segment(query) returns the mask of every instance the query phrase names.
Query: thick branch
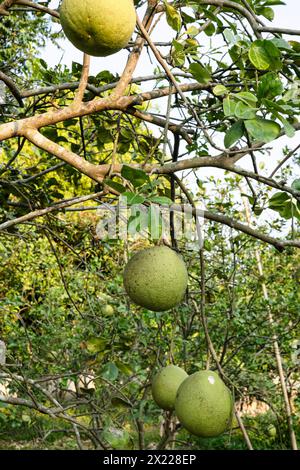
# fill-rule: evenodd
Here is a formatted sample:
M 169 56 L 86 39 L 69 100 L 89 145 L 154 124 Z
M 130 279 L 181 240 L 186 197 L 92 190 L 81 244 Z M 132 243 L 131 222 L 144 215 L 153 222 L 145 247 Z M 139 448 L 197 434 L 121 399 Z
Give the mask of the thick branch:
M 272 27 L 266 26 L 259 26 L 257 29 L 257 31 L 263 32 L 267 32 L 283 34 L 294 35 L 300 36 L 300 30 L 291 29 L 285 28 Z
M 0 5 L 0 15 L 6 16 L 9 15 L 9 11 L 8 10 L 15 2 L 15 0 L 4 0 Z
M 89 73 L 90 63 L 90 56 L 86 54 L 84 54 L 82 71 L 78 89 L 75 95 L 74 102 L 74 106 L 75 106 L 81 103 L 83 99 L 85 91 L 87 86 Z
M 25 137 L 36 146 L 56 156 L 73 167 L 82 173 L 88 176 L 92 179 L 98 182 L 102 182 L 102 178 L 101 173 L 99 173 L 100 166 L 95 165 L 91 163 L 74 153 L 47 138 L 41 134 L 38 130 L 30 128 L 26 128 L 25 131 Z

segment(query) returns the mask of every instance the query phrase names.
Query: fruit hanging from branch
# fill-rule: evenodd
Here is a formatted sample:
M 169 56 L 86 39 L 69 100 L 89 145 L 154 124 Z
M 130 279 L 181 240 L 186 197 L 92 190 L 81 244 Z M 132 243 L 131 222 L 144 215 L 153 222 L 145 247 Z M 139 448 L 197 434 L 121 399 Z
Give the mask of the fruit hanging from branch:
M 180 303 L 186 291 L 188 278 L 186 266 L 182 258 L 173 250 L 165 246 L 156 246 L 139 251 L 130 259 L 125 268 L 123 276 L 124 287 L 128 295 L 134 303 L 153 311 L 165 311 L 174 307 Z
M 228 427 L 232 420 L 233 399 L 230 391 L 226 386 L 217 373 L 207 370 L 197 372 L 191 375 L 183 381 L 178 390 L 175 402 L 175 411 L 178 418 L 183 427 L 196 436 L 205 437 L 214 437 L 223 433 Z
M 80 50 L 92 56 L 107 56 L 116 53 L 125 47 L 133 34 L 136 22 L 136 15 L 133 0 L 63 0 L 60 9 L 60 18 L 62 27 L 65 34 L 72 44 Z
M 152 381 L 152 395 L 154 400 L 159 407 L 165 410 L 169 410 L 170 411 L 174 409 L 175 400 L 178 389 L 181 384 L 189 375 L 181 368 L 172 364 L 161 369 L 154 377 Z

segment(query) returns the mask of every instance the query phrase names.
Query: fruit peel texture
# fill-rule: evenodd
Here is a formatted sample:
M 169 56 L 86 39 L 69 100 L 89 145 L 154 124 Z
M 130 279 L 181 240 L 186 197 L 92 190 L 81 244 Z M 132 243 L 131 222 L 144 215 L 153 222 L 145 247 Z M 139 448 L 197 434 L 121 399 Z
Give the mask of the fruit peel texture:
M 165 311 L 179 304 L 184 296 L 186 290 L 188 277 L 186 267 L 184 261 L 176 252 L 165 246 L 158 246 L 139 251 L 130 259 L 125 268 L 123 278 L 125 290 L 133 302 L 152 311 Z
M 94 56 L 107 56 L 116 53 L 127 45 L 133 33 L 136 22 L 136 14 L 133 2 L 132 0 L 63 0 L 60 9 L 60 16 L 61 24 L 65 34 L 75 47 L 88 54 Z
M 204 437 L 214 437 L 220 435 L 227 429 L 232 417 L 232 412 L 233 402 L 230 390 L 226 386 L 217 373 L 210 371 L 199 371 L 189 376 L 180 386 L 178 390 L 175 402 L 175 412 L 181 424 L 191 433 L 197 436 Z
M 178 389 L 181 384 L 189 375 L 181 368 L 177 366 L 173 365 L 169 365 L 160 370 L 154 377 L 152 381 L 152 395 L 154 400 L 160 408 L 170 411 L 174 409 L 175 400 Z

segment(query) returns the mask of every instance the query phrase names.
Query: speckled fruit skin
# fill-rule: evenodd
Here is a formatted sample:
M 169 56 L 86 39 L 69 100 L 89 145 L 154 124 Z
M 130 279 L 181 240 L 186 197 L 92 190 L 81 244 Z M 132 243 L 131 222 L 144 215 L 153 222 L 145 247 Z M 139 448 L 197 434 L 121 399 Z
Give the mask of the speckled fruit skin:
M 197 436 L 204 437 L 214 437 L 220 435 L 227 429 L 232 417 L 232 410 L 233 402 L 231 394 L 229 390 L 217 374 L 211 371 L 199 371 L 188 377 L 180 386 L 178 390 L 175 402 L 175 412 L 181 424 L 191 433 Z
M 136 15 L 133 0 L 63 0 L 60 9 L 60 18 L 62 27 L 65 34 L 75 47 L 84 52 L 92 56 L 107 56 L 117 52 L 126 46 L 133 33 L 136 22 Z
M 188 277 L 186 267 L 184 261 L 176 252 L 165 246 L 158 246 L 139 251 L 130 259 L 125 268 L 123 276 L 124 286 L 127 293 L 133 302 L 152 311 L 166 311 L 180 303 L 186 290 Z
M 178 389 L 181 384 L 189 375 L 181 368 L 177 366 L 173 365 L 169 365 L 160 370 L 154 377 L 152 381 L 152 395 L 154 400 L 160 408 L 170 411 L 174 409 L 175 400 Z

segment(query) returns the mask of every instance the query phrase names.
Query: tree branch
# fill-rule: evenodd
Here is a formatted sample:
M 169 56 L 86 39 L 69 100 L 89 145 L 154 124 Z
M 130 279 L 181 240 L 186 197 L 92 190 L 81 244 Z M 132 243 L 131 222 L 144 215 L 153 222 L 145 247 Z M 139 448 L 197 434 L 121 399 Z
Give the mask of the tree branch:
M 12 79 L 5 74 L 4 72 L 0 71 L 0 80 L 2 80 L 6 85 L 9 89 L 21 107 L 24 107 L 24 104 L 22 99 L 22 95 L 18 88 Z
M 140 35 L 136 40 L 131 53 L 130 54 L 126 66 L 118 83 L 114 91 L 113 96 L 115 97 L 119 97 L 123 95 L 126 89 L 132 78 L 132 76 L 136 67 L 141 53 L 145 42 L 144 37 L 143 39 Z M 147 31 L 150 27 L 154 17 L 157 0 L 149 0 L 146 12 L 144 16 L 142 23 Z
M 0 225 L 0 230 L 6 230 L 11 227 L 15 225 L 25 223 L 29 221 L 39 217 L 44 216 L 50 213 L 59 211 L 70 206 L 84 202 L 98 198 L 100 198 L 107 193 L 104 191 L 99 192 L 85 196 L 73 198 L 57 203 L 52 206 L 43 209 L 39 209 L 31 212 L 25 215 L 12 220 L 9 220 L 1 224 Z
M 166 120 L 160 118 L 149 113 L 144 112 L 133 107 L 127 109 L 124 113 L 132 115 L 137 118 L 150 123 L 156 125 L 165 129 L 166 124 Z M 183 125 L 174 124 L 176 123 L 169 122 L 167 126 L 170 131 L 183 137 L 183 138 L 188 144 L 192 144 L 192 140 L 189 136 L 189 134 L 195 134 L 194 130 L 190 129 L 186 129 L 181 126 Z
M 80 80 L 78 89 L 75 95 L 73 104 L 76 108 L 76 106 L 81 104 L 83 100 L 84 94 L 87 86 L 89 73 L 90 63 L 90 56 L 84 53 L 83 60 L 83 64 L 81 78 Z
M 56 18 L 60 18 L 59 12 L 57 11 L 44 6 L 44 5 L 39 4 L 32 2 L 29 0 L 15 0 L 14 3 L 17 4 L 27 6 L 33 9 L 47 13 L 52 16 Z

